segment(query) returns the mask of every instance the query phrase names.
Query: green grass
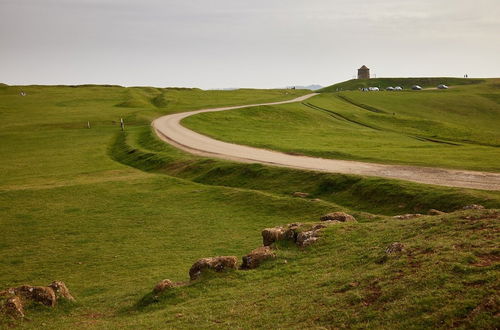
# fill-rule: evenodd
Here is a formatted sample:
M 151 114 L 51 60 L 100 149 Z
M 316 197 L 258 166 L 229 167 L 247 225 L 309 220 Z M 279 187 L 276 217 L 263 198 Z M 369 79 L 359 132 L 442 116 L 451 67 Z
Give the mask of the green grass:
M 470 203 L 480 203 L 492 207 L 500 207 L 500 195 L 496 193 L 428 186 L 392 180 L 307 172 L 249 164 L 238 164 L 188 155 L 169 146 L 155 138 L 150 129 L 150 120 L 162 114 L 206 107 L 273 101 L 296 97 L 302 92 L 272 90 L 208 91 L 185 89 L 132 88 L 92 86 L 0 86 L 0 211 L 0 289 L 25 284 L 45 285 L 56 279 L 64 281 L 78 301 L 74 304 L 64 303 L 53 309 L 39 307 L 28 309 L 25 322 L 0 318 L 0 327 L 41 328 L 178 328 L 207 327 L 382 327 L 461 326 L 494 327 L 492 296 L 497 283 L 497 263 L 483 266 L 483 261 L 494 258 L 497 226 L 493 215 L 480 220 L 467 220 L 460 217 L 479 213 L 471 212 L 407 221 L 397 221 L 383 215 L 426 210 L 431 207 L 453 210 Z M 317 220 L 321 214 L 336 210 L 350 211 L 359 219 L 359 223 L 338 226 L 327 231 L 320 244 L 304 251 L 286 245 L 280 246 L 278 259 L 256 270 L 211 276 L 198 283 L 166 294 L 153 304 L 144 304 L 153 285 L 161 279 L 187 280 L 189 266 L 199 258 L 218 255 L 243 255 L 261 244 L 260 233 L 262 228 L 286 223 Z M 410 253 L 381 262 L 385 245 L 396 240 L 405 242 Z M 307 191 L 322 200 L 290 198 L 291 192 Z M 126 132 L 121 132 L 118 123 L 119 118 L 125 118 Z M 25 97 L 18 96 L 21 89 L 29 94 Z M 353 282 L 360 283 L 352 289 L 348 284 Z M 85 128 L 88 120 L 93 128 Z
M 220 140 L 270 149 L 325 158 L 356 160 L 380 163 L 414 165 L 490 171 L 500 171 L 500 132 L 497 127 L 500 120 L 500 105 L 495 97 L 499 95 L 498 80 L 493 79 L 481 84 L 455 86 L 449 90 L 442 90 L 414 92 L 358 92 L 324 93 L 301 104 L 292 104 L 241 109 L 228 112 L 204 113 L 184 119 L 183 125 Z

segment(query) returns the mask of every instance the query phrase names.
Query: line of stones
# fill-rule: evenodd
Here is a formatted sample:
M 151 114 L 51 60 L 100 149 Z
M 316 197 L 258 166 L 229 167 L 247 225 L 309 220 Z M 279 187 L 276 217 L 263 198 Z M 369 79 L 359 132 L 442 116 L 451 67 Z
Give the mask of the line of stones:
M 248 254 L 242 257 L 242 263 L 239 269 L 246 270 L 257 268 L 264 260 L 276 258 L 276 254 L 273 250 L 275 242 L 287 240 L 293 242 L 298 246 L 302 248 L 311 245 L 319 239 L 321 230 L 335 224 L 346 222 L 357 222 L 353 216 L 343 212 L 333 212 L 320 217 L 321 223 L 310 224 L 294 223 L 262 230 L 263 246 L 257 248 L 253 250 Z M 229 269 L 237 269 L 238 258 L 235 256 L 219 256 L 200 259 L 193 264 L 189 271 L 190 282 L 174 282 L 168 279 L 164 279 L 156 284 L 153 289 L 153 294 L 159 294 L 166 290 L 187 285 L 194 281 L 198 280 L 204 271 L 210 270 L 220 272 Z

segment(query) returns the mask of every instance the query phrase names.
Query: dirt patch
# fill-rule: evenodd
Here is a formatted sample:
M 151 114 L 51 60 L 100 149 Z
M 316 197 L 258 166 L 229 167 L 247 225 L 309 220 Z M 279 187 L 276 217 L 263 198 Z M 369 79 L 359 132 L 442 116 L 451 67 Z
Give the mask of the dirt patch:
M 443 215 L 447 213 L 439 210 L 434 209 L 430 209 L 428 212 L 429 215 L 437 216 L 439 215 Z
M 423 216 L 422 214 L 417 213 L 415 214 L 406 214 L 393 216 L 394 219 L 406 220 L 411 219 L 417 218 Z
M 476 257 L 480 260 L 472 264 L 473 266 L 480 267 L 487 267 L 500 262 L 500 255 L 496 254 L 482 254 L 484 255 L 479 255 Z
M 366 288 L 364 297 L 362 303 L 365 306 L 369 306 L 376 302 L 382 294 L 382 292 L 381 288 L 378 283 L 378 281 L 374 281 Z
M 310 194 L 309 193 L 299 192 L 295 192 L 291 195 L 294 197 L 302 198 L 306 198 L 310 197 Z

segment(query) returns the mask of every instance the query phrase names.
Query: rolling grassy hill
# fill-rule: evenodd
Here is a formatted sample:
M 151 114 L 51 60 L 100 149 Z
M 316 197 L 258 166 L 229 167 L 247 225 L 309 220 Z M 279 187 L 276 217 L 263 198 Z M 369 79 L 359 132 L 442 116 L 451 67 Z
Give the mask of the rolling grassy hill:
M 328 158 L 347 159 L 394 164 L 404 164 L 490 171 L 500 171 L 500 132 L 497 127 L 500 122 L 499 79 L 492 79 L 480 84 L 454 86 L 449 90 L 437 90 L 393 92 L 369 92 L 351 91 L 335 93 L 323 93 L 302 103 L 244 109 L 225 112 L 201 114 L 184 119 L 183 124 L 192 129 L 221 140 L 299 154 Z
M 188 155 L 157 140 L 148 125 L 152 119 L 163 114 L 197 108 L 271 101 L 293 98 L 305 92 L 272 90 L 204 91 L 195 89 L 127 88 L 116 86 L 2 86 L 0 90 L 0 229 L 0 289 L 24 284 L 45 285 L 56 279 L 64 281 L 78 301 L 74 304 L 64 302 L 53 309 L 41 306 L 30 308 L 23 322 L 0 316 L 0 327 L 42 328 L 146 328 L 239 327 L 387 327 L 400 328 L 429 326 L 495 327 L 498 304 L 494 289 L 498 287 L 497 210 L 461 211 L 437 217 L 425 217 L 407 221 L 394 219 L 388 215 L 439 208 L 445 211 L 454 211 L 467 204 L 480 203 L 492 208 L 500 206 L 500 193 L 427 186 L 393 180 L 307 172 L 248 164 L 238 164 Z M 328 229 L 318 244 L 303 250 L 284 244 L 279 245 L 277 260 L 252 271 L 212 275 L 192 285 L 169 292 L 153 302 L 148 300 L 152 286 L 161 279 L 186 280 L 189 267 L 199 258 L 220 255 L 242 256 L 261 244 L 260 229 L 292 222 L 315 221 L 325 212 L 343 210 L 357 216 L 359 223 L 339 225 Z M 392 241 L 402 241 L 406 246 L 405 253 L 387 258 L 383 250 Z M 312 194 L 308 199 L 292 198 L 290 193 L 301 190 Z M 120 132 L 119 118 L 125 118 L 125 132 Z M 19 95 L 20 89 L 28 94 L 24 97 Z

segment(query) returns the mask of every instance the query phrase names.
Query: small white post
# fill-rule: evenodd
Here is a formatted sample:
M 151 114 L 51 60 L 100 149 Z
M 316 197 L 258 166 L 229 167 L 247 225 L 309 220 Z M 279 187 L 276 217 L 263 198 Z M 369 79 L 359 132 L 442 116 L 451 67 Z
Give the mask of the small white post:
M 90 129 L 91 128 L 90 121 L 88 121 L 87 124 L 87 128 Z
M 123 118 L 120 118 L 120 122 L 121 130 L 124 131 L 124 123 Z

